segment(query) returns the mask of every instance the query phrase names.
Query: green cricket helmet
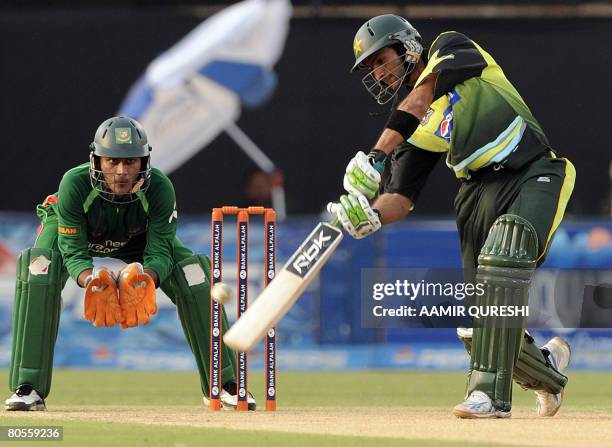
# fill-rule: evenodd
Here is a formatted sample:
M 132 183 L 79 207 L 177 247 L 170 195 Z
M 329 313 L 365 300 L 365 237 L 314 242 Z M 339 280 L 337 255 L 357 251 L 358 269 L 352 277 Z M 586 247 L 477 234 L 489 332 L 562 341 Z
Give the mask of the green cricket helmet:
M 423 50 L 421 37 L 417 30 L 404 18 L 393 14 L 386 14 L 371 18 L 360 27 L 355 36 L 353 43 L 355 62 L 351 70 L 351 73 L 358 69 L 371 69 L 365 62 L 371 56 L 384 48 L 392 47 L 402 60 L 404 68 L 403 73 L 390 86 L 377 80 L 374 75 L 374 70 L 370 71 L 362 80 L 366 88 L 379 104 L 384 104 L 394 97 L 408 74 L 414 70 Z
M 150 183 L 150 153 L 152 149 L 148 142 L 147 135 L 143 127 L 138 121 L 126 116 L 117 116 L 105 120 L 97 129 L 93 141 L 90 145 L 90 177 L 92 186 L 102 198 L 113 203 L 130 203 L 138 200 L 138 192 L 146 191 Z M 100 165 L 100 157 L 105 157 L 117 159 L 126 158 L 137 158 L 141 160 L 141 167 L 133 187 L 129 193 L 119 195 L 112 192 L 109 188 Z

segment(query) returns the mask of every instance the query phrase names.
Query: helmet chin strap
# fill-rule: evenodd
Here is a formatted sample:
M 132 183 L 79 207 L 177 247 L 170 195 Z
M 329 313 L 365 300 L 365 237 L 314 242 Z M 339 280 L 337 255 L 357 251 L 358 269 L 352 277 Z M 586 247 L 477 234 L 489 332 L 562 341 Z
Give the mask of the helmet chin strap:
M 412 63 L 413 67 L 406 76 L 402 84 L 410 93 L 414 89 L 414 84 L 410 86 L 411 77 L 416 71 L 421 60 L 426 66 L 427 62 L 426 54 L 422 53 L 421 54 L 408 51 L 406 53 L 411 56 L 417 61 L 413 62 L 409 62 L 406 60 L 404 60 L 404 66 L 407 71 Z

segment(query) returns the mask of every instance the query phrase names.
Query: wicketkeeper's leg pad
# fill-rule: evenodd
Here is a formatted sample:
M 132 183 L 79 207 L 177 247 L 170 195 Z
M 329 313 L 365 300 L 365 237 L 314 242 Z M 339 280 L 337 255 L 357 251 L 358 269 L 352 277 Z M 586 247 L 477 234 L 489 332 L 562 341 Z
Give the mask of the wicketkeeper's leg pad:
M 536 344 L 532 336 L 525 330 L 523 344 L 516 363 L 514 367 L 513 378 L 523 389 L 538 391 L 545 391 L 554 394 L 558 394 L 565 386 L 568 380 L 567 376 L 560 373 L 554 368 L 548 358 L 550 354 L 545 351 L 543 352 Z M 465 347 L 468 353 L 471 354 L 471 349 L 473 333 L 471 328 L 458 328 L 457 333 L 458 337 Z
M 62 274 L 63 262 L 59 252 L 48 248 L 30 248 L 22 251 L 17 261 L 17 273 L 13 314 L 13 335 L 12 356 L 9 381 L 12 392 L 21 385 L 28 384 L 35 388 L 44 399 L 50 393 L 54 348 L 58 330 L 61 308 L 61 291 L 67 277 Z
M 476 280 L 483 285 L 485 293 L 475 298 L 475 304 L 485 311 L 491 313 L 494 308 L 523 308 L 528 305 L 528 294 L 531 278 L 536 266 L 538 247 L 536 231 L 528 221 L 517 215 L 506 214 L 499 217 L 493 224 L 479 256 Z M 475 319 L 472 344 L 470 371 L 467 389 L 468 395 L 477 390 L 485 392 L 492 400 L 497 410 L 510 411 L 512 398 L 512 378 L 521 348 L 527 317 L 526 312 L 524 315 L 505 317 L 489 315 Z
M 162 289 L 176 305 L 181 323 L 189 345 L 195 357 L 200 376 L 202 390 L 205 396 L 209 395 L 210 340 L 210 314 L 211 310 L 210 279 L 210 262 L 208 257 L 203 255 L 192 255 L 176 264 L 168 279 L 160 285 Z M 223 344 L 222 357 L 222 377 L 224 383 L 235 379 L 235 353 Z M 228 330 L 229 324 L 224 311 L 222 325 L 224 330 Z

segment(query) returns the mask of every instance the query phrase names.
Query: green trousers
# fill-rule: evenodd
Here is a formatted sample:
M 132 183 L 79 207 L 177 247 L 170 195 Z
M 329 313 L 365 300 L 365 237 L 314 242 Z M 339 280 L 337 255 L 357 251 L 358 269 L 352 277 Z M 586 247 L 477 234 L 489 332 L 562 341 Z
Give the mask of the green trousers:
M 543 262 L 547 253 L 553 236 L 562 218 L 573 189 L 575 177 L 575 169 L 569 160 L 562 158 L 553 158 L 545 157 L 537 160 L 518 172 L 505 169 L 495 170 L 491 168 L 473 173 L 471 179 L 463 182 L 455 199 L 455 207 L 462 254 L 462 260 L 466 282 L 473 282 L 475 278 L 478 256 L 494 221 L 502 214 L 514 214 L 522 217 L 531 223 L 537 232 L 539 248 L 538 266 Z
M 455 201 L 466 282 L 479 282 L 486 286 L 486 295 L 466 299 L 466 305 L 528 305 L 529 281 L 534 269 L 543 262 L 554 234 L 562 218 L 574 185 L 575 171 L 569 160 L 542 156 L 519 171 L 491 168 L 472 174 L 471 178 L 462 184 Z M 556 393 L 567 382 L 567 378 L 550 368 L 550 364 L 535 345 L 523 346 L 526 317 L 509 322 L 506 318 L 485 317 L 474 330 L 467 394 L 477 390 L 487 392 L 497 410 L 510 411 L 512 404 L 512 377 L 519 381 L 519 371 L 528 371 L 527 364 L 517 365 L 518 358 L 527 359 L 526 349 L 533 353 L 536 368 L 524 383 L 535 389 L 539 382 L 553 385 Z

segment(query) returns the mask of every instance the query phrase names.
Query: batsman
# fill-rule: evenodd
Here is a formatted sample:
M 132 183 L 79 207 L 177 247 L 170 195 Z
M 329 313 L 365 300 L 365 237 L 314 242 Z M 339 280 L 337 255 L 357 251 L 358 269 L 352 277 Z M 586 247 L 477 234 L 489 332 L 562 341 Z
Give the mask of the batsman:
M 441 157 L 462 183 L 454 202 L 466 283 L 482 283 L 485 294 L 475 297 L 474 304 L 480 306 L 527 306 L 530 281 L 534 271 L 544 261 L 554 234 L 561 220 L 574 186 L 575 171 L 571 161 L 557 156 L 542 129 L 521 97 L 493 57 L 474 41 L 459 32 L 452 31 L 441 33 L 425 51 L 420 34 L 406 19 L 395 15 L 381 15 L 368 20 L 356 33 L 353 43 L 355 63 L 351 70 L 364 69 L 363 85 L 380 105 L 394 100 L 388 120 L 377 142 L 368 154 L 360 151 L 348 164 L 343 182 L 348 194 L 328 206 L 352 237 L 362 238 L 378 230 L 383 225 L 400 220 L 412 211 L 430 172 Z M 503 418 L 511 416 L 513 379 L 526 389 L 535 390 L 537 415 L 554 416 L 561 405 L 567 378 L 563 373 L 570 360 L 570 348 L 565 340 L 555 337 L 540 348 L 525 329 L 526 317 L 483 317 L 474 322 L 474 329 L 458 329 L 458 335 L 471 355 L 465 400 L 453 408 L 453 414 L 460 418 Z M 380 195 L 381 174 L 374 168 L 386 161 L 391 168 Z
M 89 161 L 67 171 L 61 180 L 58 192 L 49 196 L 36 210 L 41 220 L 34 246 L 23 251 L 18 258 L 13 323 L 12 355 L 9 380 L 13 395 L 5 401 L 5 410 L 14 411 L 46 410 L 45 400 L 50 393 L 55 342 L 57 337 L 61 307 L 61 291 L 70 276 L 84 290 L 84 318 L 92 322 L 94 327 L 112 327 L 118 324 L 124 329 L 146 325 L 157 311 L 156 289 L 161 288 L 177 307 L 179 317 L 188 343 L 196 359 L 205 404 L 209 397 L 210 263 L 207 256 L 192 253 L 176 236 L 177 217 L 175 192 L 171 181 L 159 170 L 150 166 L 150 146 L 144 128 L 133 118 L 118 116 L 105 120 L 98 128 L 90 146 Z M 224 383 L 220 396 L 224 408 L 236 408 L 235 355 L 225 346 L 222 353 L 222 375 Z M 113 272 L 103 267 L 94 269 L 93 257 L 113 257 L 128 264 L 119 272 Z M 248 404 L 250 411 L 255 409 L 255 400 L 249 395 Z M 222 323 L 229 328 L 226 318 Z

